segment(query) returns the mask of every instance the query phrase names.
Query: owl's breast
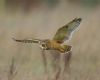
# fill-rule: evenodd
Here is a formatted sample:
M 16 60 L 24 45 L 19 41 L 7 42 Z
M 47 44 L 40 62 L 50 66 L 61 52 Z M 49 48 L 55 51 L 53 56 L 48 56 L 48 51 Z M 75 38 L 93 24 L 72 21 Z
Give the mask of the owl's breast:
M 56 50 L 61 47 L 61 44 L 56 42 L 57 41 L 51 40 L 47 42 L 47 45 L 49 49 L 55 49 Z

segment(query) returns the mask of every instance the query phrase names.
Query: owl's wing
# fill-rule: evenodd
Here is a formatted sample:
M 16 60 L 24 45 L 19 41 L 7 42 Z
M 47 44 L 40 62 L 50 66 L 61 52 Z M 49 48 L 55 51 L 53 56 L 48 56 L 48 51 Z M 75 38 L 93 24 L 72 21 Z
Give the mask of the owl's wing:
M 53 40 L 55 40 L 59 43 L 62 43 L 66 40 L 68 40 L 72 33 L 79 25 L 82 19 L 80 18 L 76 18 L 70 22 L 62 27 L 60 28 L 59 28 L 54 37 Z
M 23 40 L 12 38 L 13 40 L 17 42 L 28 43 L 39 43 L 41 41 L 38 39 L 21 39 Z

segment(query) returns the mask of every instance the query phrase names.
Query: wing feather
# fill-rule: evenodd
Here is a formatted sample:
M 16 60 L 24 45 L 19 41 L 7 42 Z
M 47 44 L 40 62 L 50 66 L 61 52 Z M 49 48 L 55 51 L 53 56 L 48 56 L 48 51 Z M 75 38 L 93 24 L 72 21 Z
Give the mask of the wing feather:
M 13 40 L 17 42 L 30 43 L 39 43 L 41 41 L 38 39 L 21 39 L 23 40 L 12 38 Z
M 66 40 L 68 40 L 72 33 L 79 25 L 82 19 L 80 18 L 76 18 L 70 22 L 62 27 L 60 28 L 59 28 L 54 37 L 53 40 L 55 40 L 60 43 L 62 43 Z

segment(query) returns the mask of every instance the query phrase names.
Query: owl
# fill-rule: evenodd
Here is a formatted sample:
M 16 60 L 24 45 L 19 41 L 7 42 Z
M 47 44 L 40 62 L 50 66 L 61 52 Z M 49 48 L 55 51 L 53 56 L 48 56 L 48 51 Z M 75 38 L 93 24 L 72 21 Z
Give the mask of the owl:
M 67 24 L 58 29 L 56 33 L 53 38 L 54 39 L 49 40 L 51 39 L 43 39 L 45 40 L 39 39 L 21 39 L 23 40 L 13 38 L 14 41 L 26 43 L 35 43 L 39 44 L 40 48 L 43 50 L 56 50 L 60 52 L 61 53 L 65 53 L 71 50 L 72 46 L 68 45 L 64 45 L 63 43 L 65 42 L 63 41 L 70 40 L 74 31 L 78 29 L 76 28 L 78 28 L 80 23 L 81 23 L 82 19 L 80 18 L 76 18 L 74 19 Z

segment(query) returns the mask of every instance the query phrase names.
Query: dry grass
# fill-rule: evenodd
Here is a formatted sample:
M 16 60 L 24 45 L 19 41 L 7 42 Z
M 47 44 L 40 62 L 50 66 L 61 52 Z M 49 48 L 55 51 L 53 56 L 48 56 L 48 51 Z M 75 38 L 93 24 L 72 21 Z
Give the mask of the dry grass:
M 70 67 L 70 74 L 65 75 L 65 78 L 69 80 L 100 80 L 100 76 L 99 78 L 100 72 L 100 47 L 100 38 L 99 34 L 100 34 L 99 28 L 100 24 L 100 12 L 99 10 L 100 8 L 88 9 L 82 7 L 76 6 L 69 4 L 67 4 L 62 1 L 62 2 L 59 6 L 52 10 L 49 10 L 43 6 L 40 8 L 29 14 L 25 15 L 22 14 L 24 13 L 20 13 L 12 14 L 4 12 L 0 14 L 0 80 L 7 80 L 8 72 L 11 61 L 12 56 L 14 56 L 16 59 L 16 67 L 18 71 L 18 72 L 14 78 L 14 80 L 46 80 L 45 77 L 46 79 L 48 75 L 45 76 L 44 73 L 44 67 L 42 62 L 41 51 L 36 44 L 25 44 L 17 43 L 12 40 L 12 37 L 15 37 L 20 39 L 27 38 L 35 38 L 33 37 L 39 38 L 43 38 L 41 39 L 48 38 L 52 38 L 56 31 L 59 27 L 65 24 L 71 20 L 76 17 L 81 17 L 84 19 L 83 20 L 78 31 L 76 31 L 71 40 L 71 41 L 67 43 L 73 46 L 73 48 L 72 57 Z M 51 61 L 50 63 L 50 53 L 47 52 L 46 54 L 48 59 L 48 68 L 50 68 Z M 50 71 L 53 71 L 51 70 L 50 69 L 49 74 L 50 76 L 52 73 Z

